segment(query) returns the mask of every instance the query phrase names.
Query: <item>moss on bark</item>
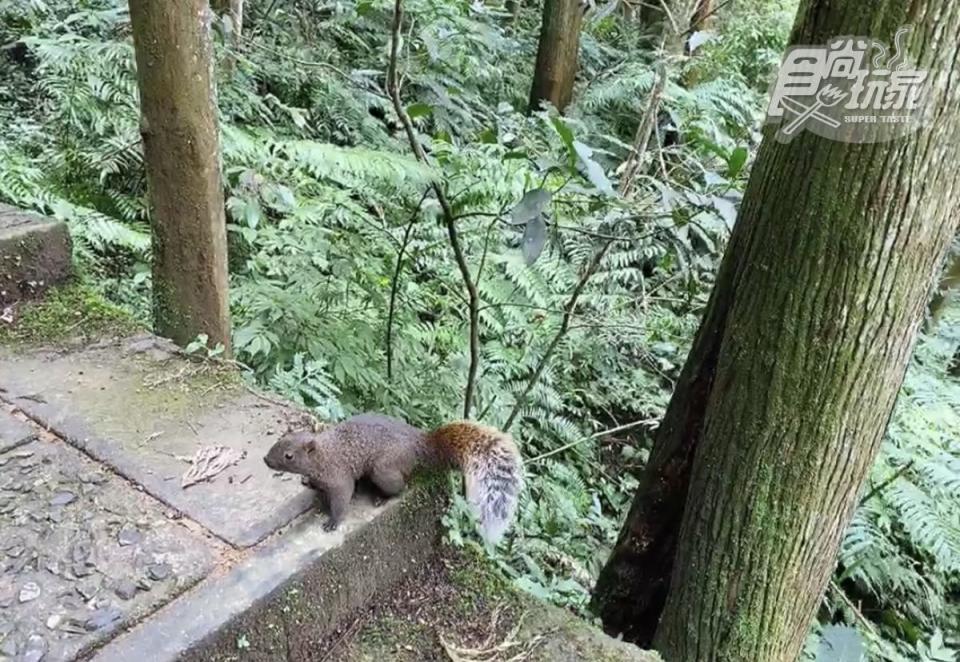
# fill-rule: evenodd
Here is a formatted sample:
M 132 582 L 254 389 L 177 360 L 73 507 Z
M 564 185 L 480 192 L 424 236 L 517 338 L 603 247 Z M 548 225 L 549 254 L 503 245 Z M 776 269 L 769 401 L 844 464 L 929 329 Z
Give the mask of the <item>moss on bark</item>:
M 141 126 L 152 210 L 153 275 L 154 279 L 154 324 L 157 332 L 183 345 L 202 334 L 206 334 L 212 344 L 221 343 L 230 349 L 225 217 L 215 90 L 211 73 L 213 59 L 210 25 L 212 15 L 206 0 L 179 0 L 163 2 L 131 0 L 130 5 L 140 91 L 142 119 Z
M 942 77 L 930 97 L 931 125 L 914 134 L 885 143 L 847 145 L 806 134 L 785 145 L 768 136 L 762 145 L 704 321 L 675 392 L 620 539 L 599 580 L 594 602 L 608 629 L 645 644 L 655 632 L 655 646 L 672 662 L 723 660 L 793 661 L 798 655 L 822 591 L 834 567 L 836 551 L 882 437 L 918 331 L 928 290 L 957 224 L 951 199 L 960 184 L 960 90 L 949 82 L 960 48 L 960 6 L 947 0 L 892 0 L 867 7 L 853 0 L 807 0 L 802 3 L 792 43 L 825 44 L 838 35 L 868 35 L 890 44 L 899 25 L 915 25 L 908 48 L 914 62 Z

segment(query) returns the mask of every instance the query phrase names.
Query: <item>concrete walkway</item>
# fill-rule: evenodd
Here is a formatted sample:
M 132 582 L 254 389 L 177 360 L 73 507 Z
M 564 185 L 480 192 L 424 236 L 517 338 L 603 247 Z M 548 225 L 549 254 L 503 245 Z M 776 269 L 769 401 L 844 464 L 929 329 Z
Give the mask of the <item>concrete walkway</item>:
M 0 660 L 111 660 L 236 659 L 304 659 L 344 615 L 433 554 L 439 518 L 437 502 L 418 489 L 377 509 L 361 494 L 341 530 L 327 534 L 320 529 L 324 516 L 313 510 L 315 495 L 290 476 L 273 474 L 261 459 L 278 435 L 302 420 L 301 413 L 248 390 L 233 371 L 188 359 L 164 341 L 145 335 L 74 348 L 0 348 Z M 183 486 L 199 454 L 212 464 L 227 457 L 227 467 L 209 479 Z

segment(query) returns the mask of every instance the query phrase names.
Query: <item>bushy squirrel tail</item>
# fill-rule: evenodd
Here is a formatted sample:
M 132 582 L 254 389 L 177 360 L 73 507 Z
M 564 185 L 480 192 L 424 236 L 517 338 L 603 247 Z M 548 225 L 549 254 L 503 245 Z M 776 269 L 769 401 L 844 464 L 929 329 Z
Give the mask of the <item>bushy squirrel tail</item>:
M 508 529 L 513 519 L 524 480 L 522 458 L 511 436 L 494 428 L 467 421 L 462 421 L 442 426 L 429 435 L 431 444 L 452 463 L 460 468 L 464 474 L 466 497 L 478 517 L 480 533 L 484 540 L 491 544 L 498 542 Z

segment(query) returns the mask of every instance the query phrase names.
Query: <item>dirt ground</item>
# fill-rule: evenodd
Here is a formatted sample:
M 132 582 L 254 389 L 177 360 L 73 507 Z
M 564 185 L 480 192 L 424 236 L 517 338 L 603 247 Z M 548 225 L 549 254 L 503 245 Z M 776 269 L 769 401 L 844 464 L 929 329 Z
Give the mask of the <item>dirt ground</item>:
M 425 572 L 407 579 L 390 592 L 372 601 L 373 607 L 355 614 L 321 647 L 316 662 L 498 662 L 626 661 L 655 662 L 660 659 L 656 655 L 612 639 L 576 616 L 518 593 L 487 569 L 483 560 L 446 548 L 436 557 L 436 563 Z

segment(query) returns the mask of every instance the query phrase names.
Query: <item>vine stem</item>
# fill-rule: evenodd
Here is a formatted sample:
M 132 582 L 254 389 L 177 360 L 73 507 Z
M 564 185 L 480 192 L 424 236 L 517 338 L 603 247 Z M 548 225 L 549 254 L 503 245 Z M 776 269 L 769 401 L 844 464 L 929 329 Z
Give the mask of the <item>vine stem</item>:
M 393 367 L 393 329 L 397 297 L 404 256 L 412 230 L 419 215 L 420 210 L 428 194 L 430 189 L 426 189 L 412 213 L 405 229 L 402 241 L 399 246 L 396 266 L 391 284 L 391 289 L 385 338 L 385 345 L 387 368 L 387 381 L 392 383 Z
M 464 396 L 463 418 L 469 418 L 473 407 L 475 385 L 480 357 L 479 322 L 479 292 L 471 276 L 457 228 L 455 214 L 442 186 L 436 180 L 432 186 L 441 208 L 454 256 L 468 294 L 470 362 Z M 387 78 L 388 93 L 395 111 L 403 127 L 414 155 L 419 162 L 430 163 L 420 142 L 409 116 L 403 106 L 400 95 L 397 66 L 403 13 L 402 0 L 396 0 L 392 25 L 390 57 Z

